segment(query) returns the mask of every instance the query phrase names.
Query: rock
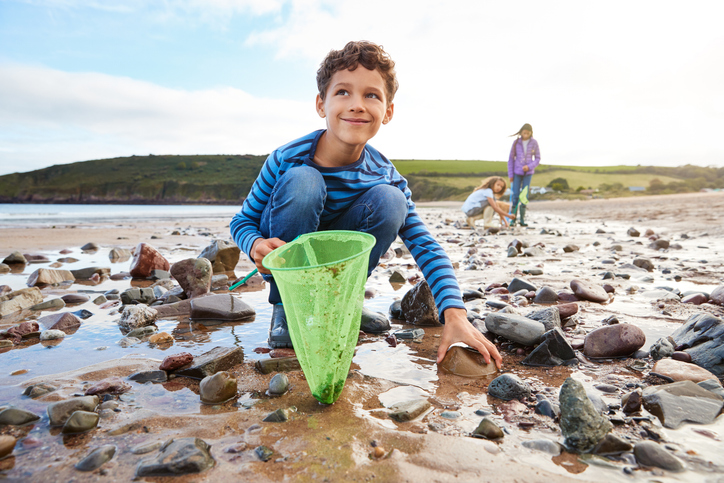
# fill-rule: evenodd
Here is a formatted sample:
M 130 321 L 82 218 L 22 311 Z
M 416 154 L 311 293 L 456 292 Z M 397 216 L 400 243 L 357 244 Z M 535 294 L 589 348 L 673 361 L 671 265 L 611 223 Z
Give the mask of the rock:
M 672 334 L 677 350 L 682 350 L 690 355 L 693 363 L 708 370 L 718 377 L 724 377 L 724 320 L 708 313 L 699 313 L 693 315 L 680 327 Z
M 697 305 L 700 305 L 707 302 L 709 298 L 705 294 L 701 293 L 695 293 L 681 298 L 681 303 Z
M 478 351 L 471 348 L 456 346 L 451 346 L 447 352 L 439 367 L 450 373 L 464 377 L 478 378 L 488 376 L 498 372 L 495 363 L 491 360 L 490 364 L 486 363 L 483 357 Z
M 77 470 L 87 472 L 94 471 L 113 458 L 117 448 L 113 445 L 105 445 L 98 448 L 96 448 L 74 466 Z
M 389 320 L 383 313 L 373 311 L 363 306 L 361 317 L 361 323 L 360 328 L 363 332 L 376 334 L 388 331 L 391 327 Z
M 233 321 L 252 319 L 255 315 L 255 310 L 240 299 L 231 294 L 217 294 L 191 300 L 190 305 L 190 317 L 194 320 L 210 320 Z
M 221 240 L 215 240 L 203 250 L 199 257 L 207 259 L 211 262 L 214 267 L 214 272 L 229 271 L 233 271 L 238 263 L 240 256 L 240 250 L 234 243 Z
M 96 412 L 80 411 L 73 412 L 64 425 L 61 432 L 64 434 L 71 434 L 87 432 L 98 426 L 99 416 Z
M 27 264 L 28 262 L 24 255 L 18 251 L 15 251 L 3 259 L 2 263 L 10 265 L 19 264 Z
M 101 277 L 109 277 L 111 269 L 107 267 L 88 267 L 83 269 L 75 270 L 71 270 L 72 275 L 74 276 L 76 280 L 88 280 L 93 278 L 96 273 Z
M 571 289 L 578 299 L 586 300 L 599 303 L 608 302 L 609 300 L 609 294 L 601 287 L 596 285 L 592 285 L 580 280 L 575 279 L 570 282 Z
M 165 371 L 172 372 L 179 368 L 183 367 L 192 363 L 194 358 L 190 353 L 184 352 L 179 353 L 165 357 L 161 364 L 159 368 L 160 370 Z
M 0 274 L 5 274 L 10 272 L 11 270 L 10 266 L 4 263 L 0 263 Z
M 429 409 L 432 405 L 425 399 L 416 399 L 414 400 L 406 401 L 395 405 L 390 408 L 391 411 L 389 415 L 390 417 L 398 422 L 406 422 L 415 419 Z
M 202 379 L 217 372 L 227 370 L 243 362 L 244 358 L 243 349 L 240 347 L 227 347 L 229 348 L 216 347 L 210 351 L 194 358 L 189 367 L 178 369 L 174 372 L 178 375 L 199 379 Z
M 398 320 L 404 320 L 404 314 L 401 307 L 401 300 L 396 300 L 390 305 L 389 309 L 389 313 L 392 318 Z
M 680 472 L 685 469 L 683 463 L 677 458 L 657 443 L 652 441 L 642 441 L 635 444 L 633 451 L 638 463 L 645 466 L 655 467 L 674 472 Z
M 646 410 L 657 416 L 664 426 L 671 429 L 675 429 L 685 422 L 704 424 L 711 424 L 719 413 L 724 405 L 721 397 L 699 386 L 695 383 L 687 380 L 663 385 L 646 387 L 643 391 L 643 404 Z
M 651 243 L 651 248 L 656 250 L 667 249 L 671 246 L 669 240 L 668 240 L 660 238 L 655 240 Z
M 509 293 L 514 293 L 520 290 L 532 291 L 536 292 L 537 288 L 536 286 L 524 279 L 516 277 L 512 279 L 507 288 L 508 288 Z
M 525 447 L 531 449 L 547 453 L 552 455 L 557 456 L 561 454 L 561 445 L 553 441 L 546 439 L 540 439 L 536 440 L 524 441 L 520 444 Z
M 688 380 L 696 383 L 710 379 L 716 379 L 715 375 L 703 368 L 693 364 L 672 359 L 666 358 L 658 361 L 652 369 L 652 372 L 665 376 L 676 381 L 681 381 Z
M 566 446 L 575 452 L 581 453 L 589 451 L 613 429 L 611 423 L 594 408 L 593 404 L 587 396 L 583 384 L 569 377 L 564 383 L 560 390 L 559 399 L 561 412 L 560 423 Z
M 286 422 L 289 418 L 288 411 L 280 408 L 274 411 L 263 418 L 262 422 Z
M 671 356 L 672 359 L 683 362 L 687 363 L 691 363 L 692 359 L 690 354 L 686 352 L 680 351 L 675 351 Z
M 32 412 L 17 408 L 11 407 L 0 411 L 0 425 L 6 425 L 21 426 L 38 420 L 41 418 Z
M 611 455 L 629 452 L 633 449 L 633 445 L 626 441 L 611 433 L 608 433 L 594 448 L 592 451 L 593 454 L 602 455 Z
M 33 306 L 29 309 L 35 311 L 52 310 L 56 310 L 61 309 L 65 307 L 65 302 L 60 298 L 55 298 L 40 303 Z
M 563 320 L 574 315 L 578 312 L 578 303 L 567 303 L 565 304 L 561 304 L 557 305 L 558 310 L 560 315 L 560 319 Z
M 557 327 L 543 334 L 543 340 L 521 363 L 525 365 L 536 366 L 556 366 L 566 364 L 568 361 L 577 360 L 573 349 L 560 328 Z
M 543 324 L 545 331 L 549 331 L 553 329 L 561 327 L 561 317 L 558 307 L 550 307 L 543 309 L 534 311 L 526 315 L 527 318 L 538 321 Z
M 696 384 L 703 388 L 720 396 L 724 401 L 724 389 L 718 379 L 711 379 L 700 382 Z
M 198 438 L 180 438 L 169 440 L 161 447 L 159 455 L 154 459 L 142 460 L 136 468 L 136 477 L 175 476 L 202 472 L 214 466 L 215 462 L 210 453 L 210 446 L 204 441 Z
M 541 257 L 545 256 L 545 254 L 544 250 L 540 247 L 536 246 L 532 246 L 532 247 L 525 248 L 522 253 L 523 256 L 532 257 Z
M 720 305 L 724 305 L 724 285 L 720 285 L 712 291 L 709 297 L 710 301 L 715 304 Z
M 152 289 L 148 287 L 144 288 L 133 287 L 126 290 L 120 294 L 120 299 L 124 305 L 137 304 L 144 304 L 148 305 L 156 300 L 156 296 Z
M 552 403 L 546 399 L 544 399 L 537 402 L 535 408 L 535 413 L 538 414 L 549 417 L 553 419 L 559 417 L 560 413 L 560 408 Z
M 47 412 L 49 417 L 51 426 L 56 426 L 63 425 L 71 415 L 73 413 L 77 411 L 94 411 L 98 404 L 99 400 L 98 396 L 84 396 L 65 400 L 50 404 L 47 408 Z
M 642 393 L 640 389 L 634 391 L 623 396 L 621 402 L 622 407 L 622 411 L 627 414 L 634 413 L 640 411 L 642 404 Z
M 71 282 L 75 281 L 75 278 L 70 271 L 66 270 L 52 269 L 40 268 L 31 274 L 26 282 L 29 287 L 33 287 L 39 285 L 54 285 L 69 281 Z
M 201 401 L 206 404 L 219 404 L 229 400 L 237 395 L 237 380 L 224 371 L 220 371 L 201 380 L 200 385 L 200 393 Z
M 136 305 L 125 305 L 121 314 L 121 318 L 118 322 L 118 324 L 121 328 L 129 331 L 138 328 L 153 325 L 157 317 L 157 313 L 155 309 L 144 304 L 140 304 Z
M 166 332 L 162 332 L 157 334 L 151 335 L 147 341 L 151 344 L 158 345 L 162 345 L 173 344 L 174 340 L 173 336 L 172 336 Z
M 27 254 L 23 254 L 28 263 L 32 264 L 37 263 L 49 263 L 50 261 L 47 256 L 43 255 Z
M 127 249 L 115 247 L 109 251 L 109 258 L 113 264 L 115 263 L 128 260 L 132 255 L 131 251 Z
M 157 450 L 162 447 L 163 443 L 156 441 L 157 442 L 143 443 L 131 448 L 131 453 L 135 455 L 146 454 Z
M 0 349 L 11 347 L 15 346 L 12 340 L 0 339 Z
M 190 258 L 174 263 L 170 270 L 172 275 L 179 283 L 187 297 L 191 299 L 209 293 L 211 286 L 211 278 L 213 274 L 213 268 L 211 262 L 205 258 Z
M 69 312 L 54 314 L 42 317 L 38 321 L 39 325 L 49 330 L 60 330 L 67 334 L 72 334 L 82 325 L 82 321 L 75 315 Z
M 66 335 L 65 331 L 52 329 L 48 330 L 42 332 L 40 336 L 40 341 L 49 341 L 63 339 Z
M 437 308 L 430 288 L 426 280 L 422 280 L 406 293 L 401 302 L 401 308 L 405 319 L 409 324 L 423 326 L 436 326 L 440 324 Z
M 168 381 L 167 374 L 164 370 L 157 370 L 153 371 L 144 371 L 135 373 L 128 377 L 129 380 L 142 384 L 150 382 L 153 383 L 162 383 Z
M 0 435 L 0 460 L 1 460 L 12 453 L 16 444 L 16 440 L 13 436 L 7 435 Z
M 40 383 L 33 385 L 29 386 L 23 391 L 23 395 L 27 396 L 33 399 L 35 399 L 57 390 L 57 387 L 47 383 Z
M 255 363 L 255 367 L 261 374 L 268 374 L 274 372 L 283 372 L 301 370 L 301 367 L 297 358 L 295 357 L 280 357 L 282 358 L 265 359 L 257 360 Z
M 100 381 L 85 390 L 85 396 L 102 395 L 109 394 L 120 395 L 130 390 L 131 386 L 118 377 L 110 377 Z
M 623 357 L 631 355 L 639 349 L 645 344 L 646 338 L 644 332 L 639 327 L 629 324 L 618 324 L 601 327 L 587 334 L 585 338 L 584 353 L 587 357 L 597 358 L 618 357 Z
M 270 460 L 274 453 L 274 451 L 269 448 L 262 445 L 255 448 L 254 452 L 260 461 L 266 462 Z
M 153 270 L 158 269 L 167 271 L 171 268 L 169 262 L 151 245 L 145 243 L 141 243 L 135 248 L 134 257 L 131 263 L 130 273 L 133 278 L 146 278 L 151 276 Z
M 507 373 L 499 376 L 492 381 L 488 387 L 488 395 L 491 396 L 508 401 L 514 399 L 518 400 L 528 398 L 531 394 L 531 388 L 526 382 L 514 374 Z
M 558 300 L 558 296 L 556 291 L 550 287 L 546 286 L 543 286 L 536 291 L 533 301 L 538 304 L 555 304 Z
M 26 309 L 43 301 L 43 296 L 40 290 L 36 287 L 29 288 L 25 288 L 13 291 L 5 295 L 0 296 L 0 318 L 25 309 Z
M 671 357 L 675 351 L 676 344 L 674 340 L 671 336 L 667 336 L 666 338 L 662 338 L 655 342 L 651 347 L 649 352 L 653 360 L 659 360 L 665 358 Z
M 3 333 L 0 333 L 0 338 L 12 340 L 13 344 L 18 344 L 23 339 L 35 333 L 39 332 L 39 327 L 37 322 L 33 321 L 26 321 L 11 327 Z
M 628 229 L 627 234 L 632 237 L 638 237 L 640 236 L 640 232 L 633 227 Z
M 154 326 L 146 326 L 144 327 L 140 327 L 132 330 L 126 334 L 127 337 L 132 338 L 143 339 L 144 337 L 148 337 L 152 335 L 156 334 L 157 328 Z
M 138 339 L 134 337 L 125 337 L 118 341 L 118 345 L 124 348 L 130 347 L 141 342 L 140 339 Z
M 74 293 L 69 294 L 64 294 L 61 298 L 65 303 L 67 305 L 82 304 L 87 302 L 90 300 L 89 296 L 82 294 Z
M 519 250 L 514 246 L 509 246 L 507 249 L 507 257 L 510 258 L 517 257 L 519 253 Z
M 93 313 L 87 310 L 83 309 L 70 313 L 83 320 L 89 318 L 93 316 Z
M 500 439 L 504 437 L 504 433 L 502 429 L 489 418 L 485 417 L 479 424 L 477 428 L 473 431 L 472 436 L 475 437 L 486 438 L 484 439 L 495 440 Z
M 653 263 L 649 258 L 643 257 L 636 257 L 632 262 L 634 266 L 641 268 L 649 272 L 653 271 L 655 267 Z
M 286 393 L 289 387 L 289 381 L 288 377 L 284 374 L 280 373 L 275 375 L 270 382 L 268 391 L 270 395 L 281 395 Z
M 537 344 L 545 331 L 544 325 L 537 321 L 521 316 L 513 314 L 497 312 L 491 312 L 486 315 L 485 321 L 485 325 L 488 331 L 527 346 L 532 346 Z

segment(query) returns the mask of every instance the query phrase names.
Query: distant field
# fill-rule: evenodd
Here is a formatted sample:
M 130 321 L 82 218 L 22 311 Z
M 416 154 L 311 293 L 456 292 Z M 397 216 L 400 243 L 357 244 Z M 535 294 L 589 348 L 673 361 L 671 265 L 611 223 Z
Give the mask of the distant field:
M 501 161 L 444 160 L 392 160 L 393 164 L 402 175 L 425 172 L 432 173 L 486 173 L 490 172 L 507 173 L 507 162 Z M 601 167 L 541 165 L 536 171 L 536 174 L 548 171 L 553 171 L 562 170 L 570 172 L 574 171 L 578 172 L 605 173 L 637 170 L 638 166 L 609 166 Z

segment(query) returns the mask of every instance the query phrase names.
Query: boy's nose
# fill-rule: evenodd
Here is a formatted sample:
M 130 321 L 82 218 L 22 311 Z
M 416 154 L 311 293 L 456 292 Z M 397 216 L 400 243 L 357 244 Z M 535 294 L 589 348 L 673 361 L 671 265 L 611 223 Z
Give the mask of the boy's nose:
M 362 111 L 365 109 L 363 99 L 357 96 L 353 96 L 350 105 L 350 110 L 353 111 Z

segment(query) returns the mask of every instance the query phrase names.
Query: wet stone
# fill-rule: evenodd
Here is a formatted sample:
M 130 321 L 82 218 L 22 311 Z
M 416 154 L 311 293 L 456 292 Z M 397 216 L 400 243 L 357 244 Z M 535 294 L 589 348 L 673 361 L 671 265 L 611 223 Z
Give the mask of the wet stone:
M 154 371 L 144 371 L 135 373 L 128 377 L 129 380 L 139 383 L 162 383 L 167 381 L 168 379 L 166 371 L 162 370 L 156 370 Z
M 78 411 L 74 411 L 63 426 L 62 431 L 63 434 L 71 434 L 87 432 L 98 426 L 99 416 L 96 412 Z
M 581 383 L 569 377 L 564 383 L 560 390 L 559 399 L 561 412 L 560 423 L 566 446 L 577 452 L 586 452 L 590 450 L 612 430 L 611 423 L 597 411 L 587 396 L 584 388 Z
M 64 294 L 61 298 L 67 305 L 87 303 L 90 299 L 89 296 L 81 294 L 73 293 L 75 294 Z
M 160 453 L 156 458 L 141 461 L 136 469 L 136 477 L 177 476 L 202 472 L 214 466 L 215 462 L 210 453 L 210 446 L 204 441 L 198 438 L 181 438 L 168 440 L 161 448 Z
M 673 359 L 674 358 L 659 359 L 651 370 L 657 374 L 665 376 L 675 381 L 680 381 L 689 380 L 697 383 L 703 381 L 717 378 L 711 372 L 697 365 Z
M 483 438 L 491 440 L 496 440 L 500 439 L 504 437 L 504 433 L 502 429 L 494 422 L 490 419 L 485 417 L 479 424 L 477 428 L 473 431 L 472 436 L 477 437 Z
M 284 374 L 280 373 L 275 375 L 270 381 L 268 391 L 270 395 L 281 395 L 287 392 L 289 388 L 289 381 L 288 377 Z
M 565 364 L 569 361 L 575 362 L 577 359 L 573 349 L 560 328 L 554 328 L 543 335 L 543 340 L 522 362 L 522 364 L 532 366 L 557 366 Z
M 228 348 L 216 347 L 211 350 L 199 356 L 195 357 L 189 367 L 185 368 L 177 369 L 175 373 L 179 375 L 198 379 L 202 379 L 217 372 L 227 370 L 243 362 L 244 358 L 243 349 L 240 347 L 234 347 Z
M 401 308 L 405 319 L 409 324 L 421 326 L 436 326 L 440 324 L 437 308 L 430 288 L 426 280 L 422 280 L 406 293 L 401 302 Z
M 0 317 L 2 317 L 28 308 L 43 301 L 43 296 L 40 290 L 36 287 L 30 287 L 17 290 L 4 295 L 0 296 Z
M 126 334 L 127 337 L 131 337 L 139 339 L 150 336 L 156 333 L 157 329 L 155 326 L 147 326 L 145 327 L 140 327 L 132 330 Z
M 249 319 L 255 316 L 255 310 L 240 299 L 230 294 L 217 294 L 191 300 L 190 305 L 191 308 L 190 313 L 191 318 L 195 320 L 213 320 L 232 321 Z
M 394 319 L 400 320 L 404 320 L 404 314 L 402 311 L 401 305 L 401 301 L 400 300 L 396 300 L 391 304 L 389 308 L 389 312 L 390 316 Z
M 644 333 L 639 327 L 629 324 L 617 324 L 598 328 L 586 335 L 584 349 L 584 354 L 588 357 L 597 358 L 618 357 L 629 356 L 642 347 L 645 343 L 646 338 Z
M 74 466 L 77 470 L 87 472 L 94 471 L 113 458 L 117 448 L 113 445 L 105 445 L 94 450 Z
M 118 341 L 118 345 L 122 347 L 123 348 L 127 348 L 137 344 L 141 342 L 140 339 L 133 337 L 124 337 Z
M 23 391 L 23 395 L 27 396 L 33 399 L 36 399 L 56 390 L 58 388 L 48 383 L 39 383 L 34 385 L 29 386 Z
M 515 400 L 525 399 L 531 395 L 531 387 L 523 380 L 514 374 L 506 373 L 494 379 L 488 387 L 488 395 L 507 401 L 517 399 Z
M 50 329 L 42 332 L 40 336 L 40 341 L 47 341 L 63 339 L 67 334 L 61 330 Z
M 549 417 L 553 419 L 557 418 L 560 414 L 560 409 L 557 405 L 553 405 L 551 402 L 546 399 L 536 402 L 535 413 L 538 414 Z
M 537 321 L 519 315 L 497 312 L 491 312 L 486 315 L 485 322 L 486 329 L 494 334 L 499 335 L 507 339 L 527 346 L 531 346 L 537 344 L 545 331 L 544 325 Z
M 533 301 L 538 304 L 553 304 L 557 303 L 558 299 L 558 295 L 555 290 L 548 286 L 543 286 L 536 291 Z
M 571 290 L 578 299 L 587 300 L 593 302 L 601 303 L 609 301 L 609 294 L 600 286 L 587 283 L 578 279 L 574 279 L 570 283 Z
M 361 317 L 361 321 L 360 330 L 367 333 L 383 333 L 391 329 L 390 323 L 385 314 L 373 311 L 363 306 Z
M 38 324 L 43 327 L 49 330 L 60 330 L 66 333 L 72 333 L 78 329 L 82 325 L 82 321 L 75 315 L 69 312 L 65 312 L 63 313 L 54 314 L 42 317 L 38 319 Z
M 237 395 L 237 380 L 224 371 L 220 371 L 201 380 L 199 387 L 201 401 L 206 404 L 219 404 L 229 400 Z
M 260 359 L 255 362 L 255 367 L 261 374 L 269 374 L 275 372 L 284 372 L 302 370 L 297 357 L 281 357 L 280 358 Z
M 238 263 L 240 256 L 240 250 L 234 243 L 221 240 L 215 240 L 200 253 L 199 258 L 204 258 L 209 260 L 214 266 L 214 272 L 225 271 L 233 271 Z M 219 269 L 215 268 L 220 265 Z
M 535 285 L 524 279 L 516 277 L 512 279 L 507 288 L 510 293 L 514 293 L 520 290 L 532 291 L 534 292 L 538 289 Z
M 705 389 L 691 381 L 681 381 L 663 385 L 646 387 L 643 391 L 643 404 L 646 410 L 658 417 L 664 426 L 671 429 L 675 429 L 685 422 L 704 424 L 709 424 L 714 421 L 724 405 L 721 397 Z
M 155 301 L 156 297 L 152 289 L 148 287 L 141 288 L 135 287 L 127 289 L 120 294 L 120 299 L 124 305 L 137 304 L 145 304 L 147 305 Z M 107 299 L 106 295 L 102 296 Z M 95 299 L 93 303 L 97 303 Z
M 30 307 L 30 310 L 36 311 L 51 310 L 57 310 L 65 307 L 65 302 L 60 298 L 55 298 Z
M 193 357 L 190 353 L 184 352 L 168 356 L 163 360 L 159 368 L 160 370 L 172 372 L 173 371 L 189 364 L 193 361 Z
M 405 422 L 413 420 L 428 410 L 432 406 L 427 399 L 417 399 L 403 402 L 396 404 L 391 407 L 389 417 L 398 422 Z
M 0 435 L 0 459 L 4 458 L 12 453 L 16 444 L 16 440 L 13 436 L 7 435 Z
M 288 411 L 280 408 L 274 411 L 263 418 L 262 422 L 284 422 L 288 421 Z
M 464 377 L 477 378 L 488 376 L 498 372 L 494 362 L 491 360 L 490 364 L 486 363 L 482 355 L 477 351 L 471 348 L 456 346 L 451 346 L 440 365 L 441 368 L 449 373 Z
M 125 330 L 130 330 L 151 325 L 157 320 L 157 311 L 153 308 L 147 306 L 143 304 L 138 305 L 128 305 L 124 306 L 118 325 Z
M 675 342 L 677 349 L 682 350 L 689 354 L 693 363 L 710 371 L 718 377 L 724 377 L 724 320 L 707 313 L 699 313 L 693 315 L 671 335 Z
M 658 360 L 669 357 L 672 357 L 675 350 L 675 346 L 676 344 L 674 340 L 670 335 L 668 337 L 660 339 L 653 344 L 652 345 L 649 352 L 653 360 Z
M 151 245 L 145 243 L 141 243 L 135 248 L 134 257 L 131 263 L 130 275 L 135 278 L 145 278 L 149 277 L 154 269 L 158 269 L 167 271 L 171 268 L 169 262 Z
M 674 472 L 679 472 L 685 469 L 684 464 L 676 457 L 670 453 L 663 447 L 657 443 L 652 441 L 641 441 L 635 445 L 633 449 L 637 462 L 644 466 L 655 467 Z
M 2 262 L 9 265 L 18 264 L 27 264 L 28 262 L 24 255 L 18 251 L 11 252 L 11 254 L 4 258 Z
M 642 393 L 640 389 L 634 391 L 623 396 L 621 401 L 622 403 L 622 411 L 627 414 L 635 413 L 641 410 L 642 402 Z
M 162 332 L 150 336 L 148 340 L 150 344 L 160 345 L 171 344 L 174 342 L 174 338 L 166 332 Z
M 594 448 L 592 451 L 593 454 L 602 455 L 607 455 L 618 454 L 628 452 L 633 449 L 633 445 L 626 441 L 611 433 L 608 433 Z
M 544 452 L 552 455 L 556 456 L 560 455 L 561 451 L 561 445 L 553 441 L 546 439 L 538 439 L 536 440 L 524 441 L 521 443 L 524 447 L 538 451 Z
M 98 396 L 107 394 L 120 395 L 130 390 L 131 386 L 119 378 L 117 377 L 111 377 L 100 381 L 85 390 L 85 396 L 91 396 L 95 395 Z
M 211 278 L 213 274 L 213 267 L 211 262 L 205 258 L 190 258 L 174 263 L 170 270 L 172 276 L 176 279 L 188 298 L 194 298 L 205 294 L 209 292 L 211 288 Z
M 157 441 L 153 442 L 142 443 L 132 448 L 131 449 L 131 453 L 137 455 L 146 454 L 158 450 L 164 443 Z
M 20 426 L 39 420 L 41 417 L 29 411 L 11 407 L 0 411 L 0 425 L 5 425 Z
M 106 267 L 89 267 L 81 269 L 75 270 L 70 270 L 76 280 L 88 280 L 93 278 L 97 274 L 101 277 L 110 275 L 110 268 Z
M 69 270 L 49 269 L 41 268 L 32 273 L 28 278 L 27 282 L 26 282 L 29 287 L 40 285 L 53 285 L 60 284 L 64 282 L 71 282 L 75 281 L 75 278 Z

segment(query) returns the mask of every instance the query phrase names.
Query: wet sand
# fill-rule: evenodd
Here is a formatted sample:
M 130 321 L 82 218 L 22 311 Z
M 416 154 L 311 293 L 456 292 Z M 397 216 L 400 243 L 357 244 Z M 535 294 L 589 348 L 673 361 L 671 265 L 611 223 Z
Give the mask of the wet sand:
M 173 334 L 174 345 L 160 349 L 145 342 L 125 349 L 119 347 L 118 314 L 87 304 L 69 309 L 87 308 L 95 314 L 86 325 L 55 348 L 44 348 L 35 338 L 12 350 L 0 349 L 0 406 L 15 405 L 42 415 L 49 403 L 80 393 L 93 382 L 112 376 L 124 377 L 143 369 L 155 369 L 166 355 L 184 351 L 200 354 L 216 346 L 243 346 L 246 360 L 231 371 L 239 382 L 239 398 L 213 407 L 199 403 L 198 381 L 179 377 L 162 384 L 135 384 L 119 401 L 121 411 L 102 419 L 97 429 L 83 435 L 62 436 L 44 420 L 27 427 L 0 427 L 0 434 L 11 434 L 20 440 L 12 457 L 0 460 L 0 475 L 11 481 L 95 481 L 100 475 L 117 480 L 132 480 L 137 463 L 150 455 L 133 455 L 130 449 L 142 443 L 194 436 L 211 444 L 216 466 L 202 474 L 177 477 L 173 481 L 218 481 L 224 479 L 267 481 L 551 481 L 708 481 L 722 477 L 719 443 L 692 430 L 704 428 L 724 438 L 723 418 L 708 426 L 686 425 L 676 431 L 657 428 L 690 469 L 679 475 L 639 467 L 630 475 L 623 474 L 624 463 L 584 462 L 568 452 L 556 457 L 520 446 L 522 441 L 543 438 L 563 442 L 557 421 L 485 395 L 491 378 L 469 379 L 444 373 L 433 363 L 441 328 L 426 328 L 422 342 L 402 341 L 393 348 L 380 336 L 362 336 L 342 396 L 333 406 L 322 406 L 312 397 L 301 370 L 289 372 L 291 391 L 275 399 L 265 394 L 271 375 L 259 374 L 252 363 L 269 355 L 253 352 L 256 347 L 265 347 L 270 312 L 264 287 L 256 285 L 253 291 L 237 291 L 238 295 L 257 310 L 256 322 L 207 326 L 184 319 L 159 321 L 159 329 Z M 609 305 L 579 302 L 578 336 L 599 326 L 611 314 L 645 329 L 648 345 L 674 331 L 690 314 L 705 310 L 723 316 L 721 307 L 698 307 L 646 298 L 643 293 L 658 286 L 709 291 L 722 283 L 724 271 L 724 193 L 697 194 L 605 200 L 540 202 L 529 205 L 530 227 L 484 236 L 453 225 L 463 219 L 458 203 L 421 203 L 419 213 L 459 267 L 457 274 L 463 288 L 479 289 L 520 275 L 536 285 L 563 289 L 574 277 L 601 284 L 600 272 L 631 261 L 635 255 L 648 256 L 657 265 L 652 282 L 617 279 L 610 283 L 617 292 Z M 85 226 L 81 224 L 0 230 L 2 257 L 13 251 L 45 254 L 55 261 L 61 249 L 70 249 L 79 262 L 61 267 L 110 266 L 112 274 L 128 269 L 128 263 L 108 264 L 107 253 L 112 246 L 132 248 L 142 240 L 155 246 L 172 262 L 194 256 L 214 238 L 228 239 L 228 219 L 218 218 L 192 224 L 177 220 Z M 621 387 L 642 380 L 645 374 L 632 369 L 631 360 L 583 362 L 576 366 L 536 368 L 521 365 L 516 345 L 501 343 L 505 370 L 526 379 L 537 392 L 555 399 L 564 378 L 571 376 L 588 386 L 605 382 Z M 388 259 L 369 279 L 367 288 L 377 293 L 364 304 L 383 313 L 412 286 L 390 286 L 385 269 L 400 268 L 412 276 L 417 272 L 410 257 Z M 396 423 L 386 415 L 391 404 L 419 397 L 428 398 L 433 408 L 410 423 Z M 117 445 L 116 457 L 94 473 L 81 473 L 71 467 L 92 449 L 105 444 Z M 496 443 L 469 437 L 481 419 L 475 411 L 487 411 L 507 431 L 504 440 Z M 528 258 L 506 258 L 507 244 L 516 239 L 543 244 L 544 256 Z M 128 289 L 129 280 L 43 291 L 46 300 L 68 291 Z M 19 395 L 25 387 L 43 381 L 59 386 L 58 390 L 35 401 Z M 681 249 L 654 251 L 643 236 L 646 229 L 681 245 Z M 21 289 L 30 272 L 44 265 L 27 265 L 23 272 L 0 276 L 0 282 Z M 294 408 L 287 423 L 265 423 L 260 420 L 277 408 Z M 616 425 L 615 434 L 640 439 L 638 424 Z M 474 246 L 486 264 L 470 271 L 468 251 Z M 253 449 L 261 445 L 271 448 L 275 453 L 267 463 L 257 459 Z M 79 248 L 90 241 L 103 247 L 97 254 L 83 254 Z M 232 277 L 245 274 L 252 267 L 243 257 Z M 529 276 L 521 273 L 528 268 L 542 268 L 543 275 Z M 461 416 L 451 420 L 441 416 L 444 410 L 456 410 Z M 483 313 L 492 309 L 474 301 L 469 308 Z M 372 442 L 385 450 L 382 458 L 374 458 Z M 643 237 L 630 238 L 625 230 L 635 226 Z M 581 250 L 567 254 L 561 249 L 574 242 Z M 609 248 L 617 242 L 625 249 L 615 254 Z M 393 320 L 393 330 L 407 327 Z M 224 451 L 233 446 L 243 449 L 235 453 Z M 542 227 L 558 233 L 541 235 Z M 7 327 L 7 320 L 0 319 L 0 329 Z M 518 307 L 522 315 L 532 308 Z M 146 481 L 172 481 L 162 477 Z

